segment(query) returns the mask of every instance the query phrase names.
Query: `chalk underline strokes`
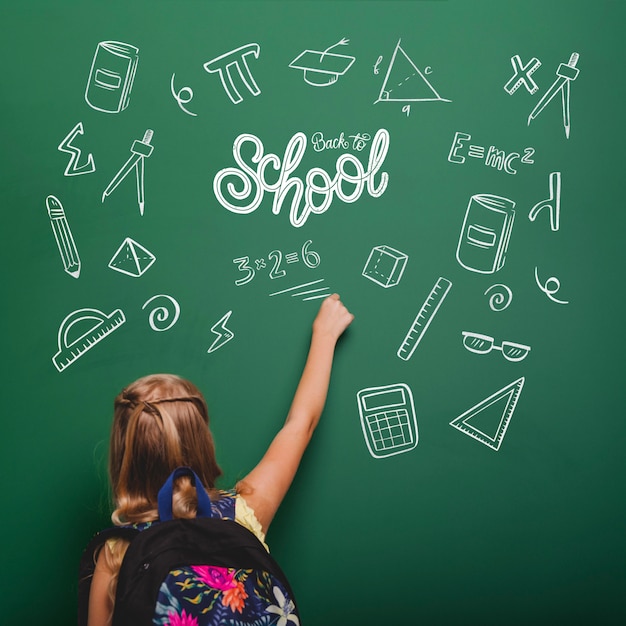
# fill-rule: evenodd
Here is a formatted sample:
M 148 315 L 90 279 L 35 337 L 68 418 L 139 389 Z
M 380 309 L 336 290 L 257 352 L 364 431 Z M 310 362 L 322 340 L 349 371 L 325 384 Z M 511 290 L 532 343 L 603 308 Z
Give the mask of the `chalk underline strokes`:
M 239 167 L 229 167 L 219 170 L 214 178 L 213 185 L 214 194 L 221 205 L 232 213 L 243 214 L 252 213 L 261 205 L 265 192 L 274 194 L 272 213 L 278 216 L 288 195 L 291 196 L 289 215 L 291 226 L 302 227 L 312 213 L 322 214 L 330 207 L 335 195 L 344 203 L 354 203 L 359 199 L 365 188 L 371 197 L 380 197 L 388 187 L 388 172 L 381 172 L 377 184 L 375 179 L 383 165 L 389 146 L 389 132 L 385 129 L 379 129 L 371 142 L 368 163 L 366 169 L 355 155 L 346 152 L 337 158 L 333 177 L 322 168 L 316 167 L 309 170 L 303 179 L 294 175 L 304 156 L 307 146 L 307 136 L 301 132 L 295 133 L 288 143 L 282 159 L 274 153 L 265 154 L 264 146 L 259 138 L 251 134 L 240 134 L 233 143 L 233 157 Z M 245 144 L 253 144 L 254 152 L 251 158 L 252 165 L 243 158 L 242 151 Z M 275 182 L 268 182 L 266 174 L 268 167 L 278 173 Z

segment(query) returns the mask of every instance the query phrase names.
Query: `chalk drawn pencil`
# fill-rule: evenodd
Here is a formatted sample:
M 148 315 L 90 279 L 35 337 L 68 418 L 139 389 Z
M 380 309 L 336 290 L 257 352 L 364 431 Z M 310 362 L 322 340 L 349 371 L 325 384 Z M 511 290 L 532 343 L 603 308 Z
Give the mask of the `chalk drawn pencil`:
M 65 272 L 75 278 L 79 278 L 81 267 L 81 263 L 73 237 L 67 221 L 63 207 L 60 201 L 54 195 L 49 195 L 46 200 L 46 204 L 51 225 L 63 263 Z

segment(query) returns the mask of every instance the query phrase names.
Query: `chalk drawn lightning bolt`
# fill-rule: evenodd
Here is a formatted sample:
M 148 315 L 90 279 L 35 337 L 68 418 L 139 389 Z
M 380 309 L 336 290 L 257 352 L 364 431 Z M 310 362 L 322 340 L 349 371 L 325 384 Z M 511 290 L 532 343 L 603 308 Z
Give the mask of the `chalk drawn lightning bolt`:
M 95 172 L 96 169 L 92 153 L 88 155 L 88 162 L 78 167 L 81 155 L 81 149 L 71 144 L 77 135 L 83 135 L 84 133 L 82 122 L 79 122 L 58 146 L 58 150 L 70 154 L 71 157 L 64 173 L 65 176 L 71 176 Z
M 236 335 L 229 329 L 225 327 L 232 313 L 232 310 L 225 314 L 222 318 L 211 327 L 211 332 L 217 335 L 217 337 L 207 351 L 209 353 L 214 352 L 232 339 Z

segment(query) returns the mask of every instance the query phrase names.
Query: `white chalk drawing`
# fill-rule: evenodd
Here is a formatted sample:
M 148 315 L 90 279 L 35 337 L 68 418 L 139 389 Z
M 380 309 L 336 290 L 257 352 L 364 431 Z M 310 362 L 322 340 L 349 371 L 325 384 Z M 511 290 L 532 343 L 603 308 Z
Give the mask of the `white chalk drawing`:
M 375 103 L 382 102 L 395 102 L 408 103 L 434 101 L 443 102 L 450 102 L 452 101 L 441 97 L 423 73 L 401 47 L 399 39 L 392 56 L 378 97 Z
M 560 290 L 561 285 L 559 279 L 555 277 L 550 277 L 542 284 L 539 278 L 538 272 L 538 268 L 535 266 L 535 279 L 538 287 L 542 291 L 547 295 L 549 299 L 558 304 L 564 305 L 569 304 L 569 301 L 559 300 L 553 296 Z
M 513 165 L 515 161 L 519 160 L 520 164 L 533 164 L 534 160 L 532 158 L 535 152 L 535 148 L 529 147 L 525 148 L 522 155 L 518 152 L 512 152 L 508 153 L 493 145 L 488 147 L 476 144 L 469 144 L 466 148 L 465 144 L 470 141 L 472 136 L 468 133 L 456 132 L 452 142 L 448 157 L 449 162 L 457 164 L 462 164 L 466 162 L 466 157 L 483 161 L 485 166 L 493 168 L 511 175 L 515 175 L 517 171 Z M 466 156 L 463 153 L 467 149 Z
M 197 116 L 197 114 L 188 110 L 184 105 L 188 104 L 192 100 L 194 95 L 193 90 L 189 87 L 183 87 L 176 92 L 174 84 L 175 77 L 175 73 L 173 73 L 171 79 L 171 84 L 170 86 L 172 95 L 177 102 L 180 109 L 190 116 Z
M 51 226 L 63 264 L 65 272 L 74 278 L 79 278 L 81 269 L 81 263 L 73 236 L 66 218 L 64 209 L 59 199 L 50 194 L 46 199 L 46 205 Z
M 134 46 L 126 43 L 115 41 L 103 41 L 98 44 L 93 59 L 85 93 L 85 99 L 89 106 L 98 111 L 110 113 L 118 113 L 125 109 L 128 105 L 137 67 L 139 50 Z
M 550 223 L 551 230 L 555 232 L 559 230 L 560 222 L 561 188 L 561 172 L 552 172 L 549 176 L 549 197 L 535 204 L 529 213 L 529 219 L 534 222 L 541 210 L 548 209 L 549 213 Z
M 221 169 L 214 177 L 213 188 L 216 198 L 223 207 L 236 214 L 250 214 L 261 205 L 265 191 L 274 194 L 272 213 L 278 215 L 286 198 L 291 197 L 289 218 L 292 225 L 297 228 L 304 225 L 311 213 L 322 214 L 329 208 L 335 195 L 345 203 L 355 203 L 361 196 L 365 188 L 371 197 L 380 197 L 387 188 L 389 176 L 387 172 L 382 172 L 377 185 L 374 179 L 383 164 L 389 147 L 389 132 L 385 129 L 379 129 L 371 143 L 367 170 L 356 156 L 346 153 L 337 158 L 334 178 L 321 168 L 312 168 L 303 179 L 292 175 L 301 162 L 307 147 L 307 139 L 304 133 L 298 132 L 291 138 L 285 150 L 283 159 L 272 153 L 265 155 L 263 144 L 259 138 L 250 134 L 240 134 L 233 143 L 233 157 L 240 168 L 232 167 Z M 247 143 L 252 143 L 254 147 L 253 162 L 257 164 L 255 172 L 242 156 L 242 147 Z M 273 170 L 278 172 L 276 182 L 270 183 L 265 180 L 265 169 L 271 164 Z M 349 162 L 349 171 L 345 171 Z
M 485 291 L 483 295 L 488 295 L 492 292 L 489 298 L 489 306 L 492 311 L 497 312 L 503 311 L 511 304 L 513 297 L 511 289 L 506 285 L 499 283 L 491 286 Z
M 232 313 L 232 310 L 227 312 L 227 313 L 211 327 L 211 332 L 216 335 L 216 337 L 206 353 L 211 353 L 217 350 L 233 339 L 235 335 L 233 331 L 226 327 Z
M 506 198 L 489 194 L 478 194 L 471 196 L 465 215 L 456 253 L 456 257 L 461 266 L 471 271 L 486 274 L 495 273 L 503 267 L 515 216 L 514 202 Z
M 325 137 L 322 131 L 316 131 L 311 137 L 311 145 L 316 152 L 321 152 L 327 150 L 345 149 L 346 150 L 350 149 L 359 152 L 365 148 L 372 137 L 369 133 L 357 133 L 354 135 L 349 135 L 347 140 L 343 130 L 339 135 L 332 138 Z M 352 139 L 351 143 L 348 139 Z
M 525 359 L 531 349 L 528 345 L 516 343 L 508 341 L 503 341 L 499 346 L 495 344 L 495 339 L 490 336 L 478 333 L 467 331 L 462 331 L 463 341 L 464 347 L 469 351 L 474 353 L 483 355 L 495 350 L 500 351 L 505 359 L 511 362 L 519 362 Z
M 169 330 L 175 325 L 179 318 L 180 312 L 180 308 L 179 304 L 173 297 L 166 294 L 157 294 L 146 301 L 142 307 L 142 311 L 156 299 L 163 299 L 162 303 L 151 310 L 149 316 L 149 324 L 152 329 L 157 332 L 163 332 Z
M 140 277 L 150 268 L 157 258 L 148 250 L 140 244 L 129 237 L 127 237 L 122 243 L 109 262 L 108 267 L 121 273 L 134 277 Z
M 240 103 L 243 99 L 233 80 L 232 70 L 236 69 L 240 79 L 248 90 L 254 96 L 258 96 L 261 92 L 252 75 L 248 66 L 247 57 L 251 55 L 258 59 L 260 52 L 260 46 L 256 43 L 250 43 L 229 52 L 223 54 L 205 63 L 203 68 L 210 73 L 218 73 L 223 87 L 232 103 L 236 104 Z
M 66 137 L 62 141 L 58 146 L 58 150 L 65 153 L 70 154 L 70 159 L 64 172 L 64 176 L 73 176 L 92 173 L 96 170 L 93 154 L 89 153 L 86 163 L 79 165 L 82 152 L 80 148 L 72 144 L 77 135 L 84 135 L 84 131 L 82 122 L 78 122 Z
M 532 78 L 532 74 L 541 66 L 541 62 L 537 58 L 533 58 L 523 66 L 519 55 L 514 55 L 511 59 L 511 63 L 513 67 L 514 74 L 504 86 L 505 91 L 511 96 L 522 84 L 531 95 L 538 91 L 538 86 Z
M 339 77 L 345 74 L 355 61 L 355 57 L 340 54 L 330 53 L 329 51 L 338 46 L 348 45 L 349 39 L 343 38 L 338 42 L 327 48 L 323 51 L 311 50 L 306 50 L 298 55 L 290 64 L 289 67 L 294 69 L 303 70 L 304 74 L 304 81 L 311 86 L 322 87 L 326 87 L 335 83 Z
M 374 65 L 373 72 L 376 76 L 377 75 L 379 74 L 379 66 L 381 63 L 383 59 L 383 57 L 381 54 Z
M 59 372 L 63 371 L 77 359 L 121 325 L 126 321 L 124 314 L 119 308 L 108 315 L 96 309 L 84 308 L 75 311 L 67 315 L 60 325 L 58 333 L 58 352 L 53 356 L 52 361 Z M 74 326 L 83 332 L 70 340 L 70 332 Z
M 450 425 L 496 451 L 499 450 L 514 412 L 526 378 L 521 377 L 493 394 L 450 422 Z
M 408 259 L 406 254 L 386 245 L 374 246 L 369 255 L 362 273 L 363 276 L 383 287 L 388 288 L 397 285 L 400 281 L 405 270 Z
M 427 297 L 421 306 L 419 311 L 409 328 L 400 346 L 397 351 L 397 356 L 401 359 L 407 361 L 411 358 L 441 306 L 452 286 L 452 282 L 443 277 L 439 277 L 430 291 Z
M 542 97 L 530 114 L 527 122 L 528 126 L 543 110 L 552 99 L 560 92 L 561 96 L 562 106 L 563 122 L 566 138 L 570 137 L 570 93 L 571 82 L 578 77 L 579 71 L 576 67 L 579 59 L 579 53 L 572 53 L 567 64 L 561 63 L 556 71 L 557 77 L 555 81 Z
M 361 426 L 369 452 L 375 458 L 382 458 L 410 451 L 416 447 L 419 439 L 417 422 L 411 389 L 404 382 L 378 387 L 369 387 L 358 391 L 357 397 Z
M 269 252 L 267 256 L 269 261 L 269 275 L 270 279 L 275 279 L 285 277 L 287 272 L 284 268 L 283 260 L 289 265 L 297 263 L 301 260 L 305 266 L 312 269 L 318 267 L 321 261 L 320 255 L 315 250 L 311 249 L 312 240 L 308 239 L 302 246 L 300 251 L 289 252 L 284 254 L 281 250 L 276 249 Z M 236 286 L 241 286 L 246 284 L 253 280 L 257 272 L 268 267 L 265 258 L 258 258 L 254 260 L 255 268 L 251 264 L 251 260 L 249 256 L 244 256 L 233 259 L 233 262 L 239 271 L 245 274 L 234 281 Z
M 154 131 L 147 129 L 142 140 L 135 140 L 130 148 L 131 155 L 109 184 L 103 193 L 102 198 L 102 203 L 110 195 L 127 175 L 134 169 L 136 174 L 137 193 L 137 197 L 140 214 L 144 215 L 144 161 L 152 154 L 153 148 L 151 143 Z
M 330 295 L 330 290 L 328 286 L 321 286 L 320 283 L 324 282 L 324 279 L 322 278 L 285 289 L 268 294 L 271 297 L 278 295 L 287 294 L 291 297 L 299 298 L 303 301 L 315 300 L 324 298 Z

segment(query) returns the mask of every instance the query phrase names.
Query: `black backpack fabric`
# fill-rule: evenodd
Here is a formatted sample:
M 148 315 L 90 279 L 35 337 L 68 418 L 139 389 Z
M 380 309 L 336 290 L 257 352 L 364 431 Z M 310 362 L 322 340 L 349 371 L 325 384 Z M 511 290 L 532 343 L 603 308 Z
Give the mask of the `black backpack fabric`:
M 246 625 L 265 626 L 278 623 L 299 626 L 299 618 L 293 592 L 282 570 L 255 535 L 235 521 L 214 517 L 209 499 L 198 478 L 190 468 L 178 468 L 170 477 L 159 493 L 159 521 L 152 524 L 109 528 L 97 534 L 84 551 L 80 566 L 78 626 L 87 625 L 89 595 L 97 554 L 107 540 L 115 536 L 130 541 L 119 572 L 112 626 L 242 626 Z M 179 475 L 189 475 L 196 488 L 198 495 L 198 513 L 195 519 L 172 519 L 172 500 L 173 482 Z

